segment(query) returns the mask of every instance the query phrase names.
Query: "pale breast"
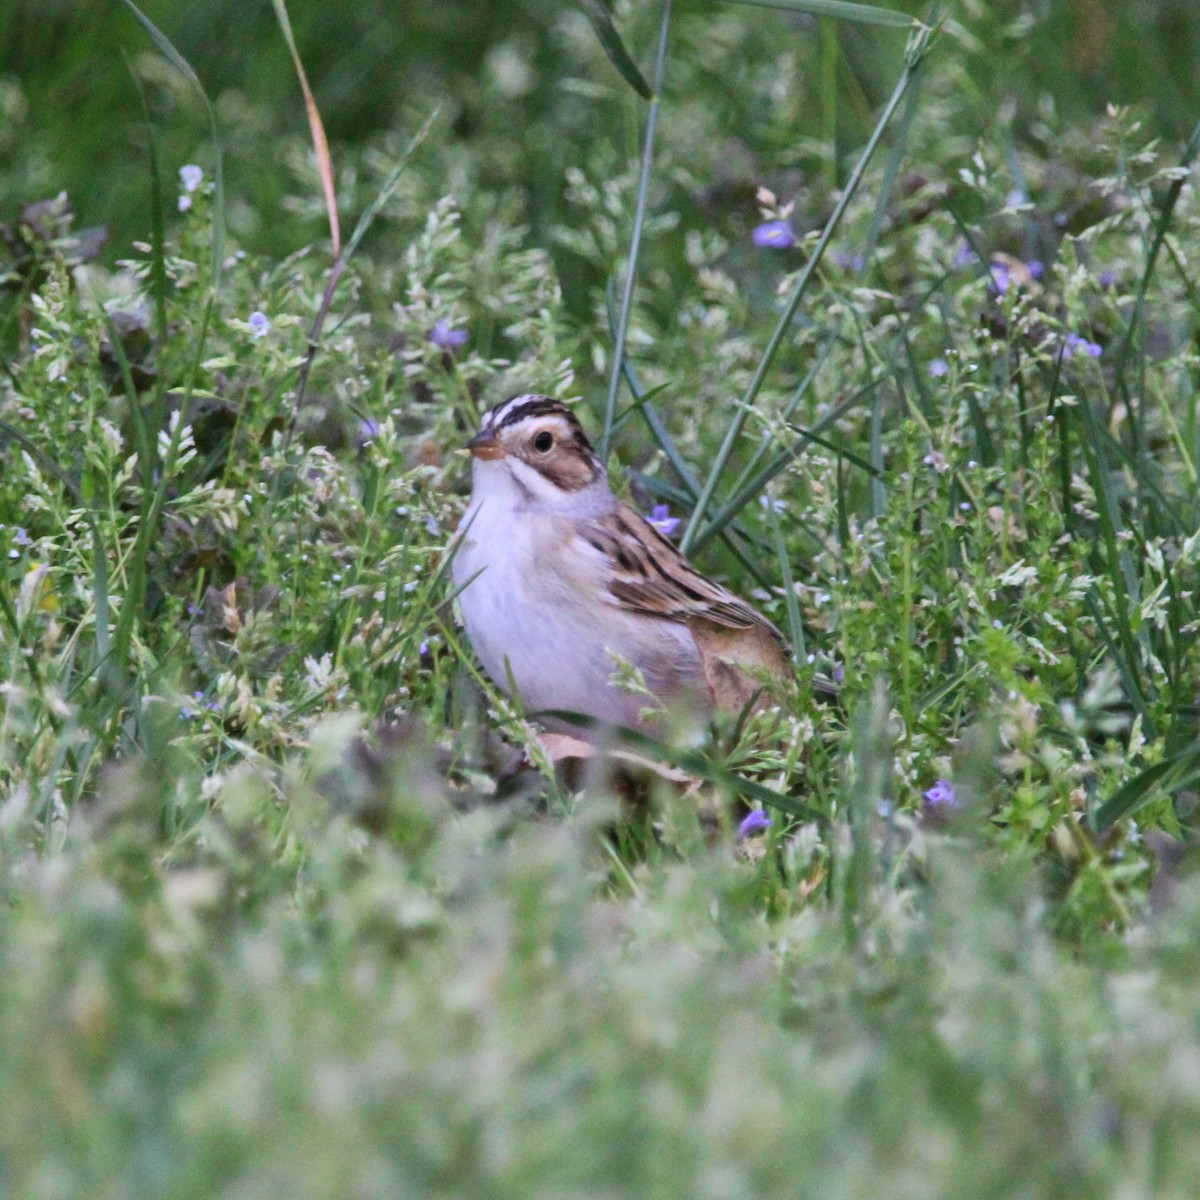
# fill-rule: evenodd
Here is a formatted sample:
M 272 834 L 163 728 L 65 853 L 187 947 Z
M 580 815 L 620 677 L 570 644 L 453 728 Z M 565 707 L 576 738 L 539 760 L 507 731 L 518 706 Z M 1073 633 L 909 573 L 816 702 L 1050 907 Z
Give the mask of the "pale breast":
M 692 707 L 707 707 L 709 697 L 700 655 L 690 631 L 681 624 L 620 610 L 606 601 L 600 564 L 578 550 L 572 522 L 552 518 L 518 519 L 508 506 L 481 501 L 467 511 L 464 540 L 454 559 L 453 572 L 466 631 L 489 677 L 507 692 L 510 672 L 526 711 L 565 709 L 633 727 L 648 699 L 619 691 L 610 685 L 614 664 L 610 651 L 639 667 L 652 691 L 666 702 L 683 699 Z

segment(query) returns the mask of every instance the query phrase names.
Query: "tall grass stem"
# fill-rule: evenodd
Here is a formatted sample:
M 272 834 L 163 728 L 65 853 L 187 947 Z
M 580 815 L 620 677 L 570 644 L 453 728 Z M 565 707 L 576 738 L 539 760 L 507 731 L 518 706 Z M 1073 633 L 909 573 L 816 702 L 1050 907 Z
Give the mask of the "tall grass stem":
M 671 14 L 672 0 L 664 0 L 653 80 L 653 96 L 650 101 L 644 138 L 634 220 L 620 310 L 618 316 L 602 434 L 599 445 L 600 461 L 607 461 L 610 450 L 632 301 L 645 217 L 658 114 L 665 74 L 665 64 Z

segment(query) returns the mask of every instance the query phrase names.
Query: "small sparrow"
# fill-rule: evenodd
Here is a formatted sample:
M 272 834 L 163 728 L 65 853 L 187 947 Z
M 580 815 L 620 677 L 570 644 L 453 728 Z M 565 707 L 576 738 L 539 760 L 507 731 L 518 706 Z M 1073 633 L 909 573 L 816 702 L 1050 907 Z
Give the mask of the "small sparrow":
M 641 717 L 648 698 L 616 688 L 611 680 L 620 659 L 635 666 L 660 704 L 707 714 L 716 708 L 738 711 L 761 689 L 760 677 L 785 678 L 789 673 L 786 645 L 778 630 L 744 601 L 696 571 L 669 540 L 611 492 L 605 471 L 572 411 L 545 395 L 525 394 L 510 398 L 486 413 L 480 431 L 466 444 L 473 457 L 472 500 L 459 528 L 452 569 L 467 633 L 490 678 L 506 693 L 514 683 L 525 710 L 568 709 L 611 724 L 647 728 Z M 572 728 L 549 720 L 552 728 Z

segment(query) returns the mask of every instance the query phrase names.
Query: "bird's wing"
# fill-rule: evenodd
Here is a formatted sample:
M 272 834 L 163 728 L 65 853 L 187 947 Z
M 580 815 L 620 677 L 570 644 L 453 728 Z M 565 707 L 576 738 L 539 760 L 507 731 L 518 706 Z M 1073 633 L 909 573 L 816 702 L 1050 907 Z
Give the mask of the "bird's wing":
M 777 629 L 756 610 L 727 589 L 703 576 L 690 565 L 679 550 L 646 520 L 626 505 L 621 505 L 581 526 L 579 536 L 606 559 L 607 593 L 616 604 L 630 610 L 686 624 L 701 621 L 734 630 L 758 628 L 769 632 L 782 646 L 784 639 Z

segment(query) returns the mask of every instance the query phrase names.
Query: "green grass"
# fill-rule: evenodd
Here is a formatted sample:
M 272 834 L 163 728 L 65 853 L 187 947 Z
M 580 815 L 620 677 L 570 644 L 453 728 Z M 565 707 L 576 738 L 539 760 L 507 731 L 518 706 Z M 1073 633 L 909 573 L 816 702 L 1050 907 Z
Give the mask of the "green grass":
M 1159 109 L 1092 111 L 1065 81 L 1060 112 L 1030 62 L 1059 18 L 1008 34 L 1028 91 L 997 83 L 977 45 L 1001 18 L 960 5 L 929 46 L 893 30 L 726 5 L 672 12 L 653 146 L 628 61 L 654 61 L 661 6 L 558 16 L 556 72 L 517 37 L 472 84 L 473 126 L 449 83 L 389 129 L 334 148 L 336 192 L 352 250 L 334 276 L 295 83 L 292 133 L 258 146 L 270 207 L 247 224 L 234 144 L 227 180 L 183 191 L 163 106 L 172 53 L 136 68 L 146 95 L 143 240 L 91 257 L 62 208 L 10 229 L 0 265 L 0 678 L 0 1086 L 0 1192 L 15 1196 L 502 1195 L 521 1196 L 1194 1195 L 1200 906 L 1195 880 L 1198 534 L 1194 157 L 1200 137 Z M 787 704 L 672 753 L 703 785 L 685 795 L 660 785 L 631 808 L 599 778 L 576 790 L 546 767 L 529 723 L 483 678 L 454 619 L 446 546 L 465 506 L 469 471 L 458 450 L 488 403 L 530 388 L 576 400 L 593 432 L 611 431 L 613 481 L 644 509 L 668 502 L 699 565 L 751 597 L 794 641 L 798 684 Z M 750 230 L 767 217 L 791 221 L 799 247 L 757 248 Z M 746 797 L 774 818 L 764 837 L 735 838 Z M 539 110 L 514 138 L 522 54 Z M 958 805 L 937 813 L 923 794 L 949 779 Z M 230 99 L 211 90 L 223 140 Z

